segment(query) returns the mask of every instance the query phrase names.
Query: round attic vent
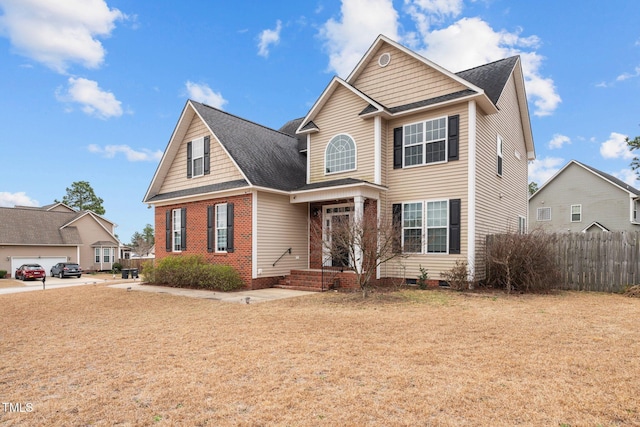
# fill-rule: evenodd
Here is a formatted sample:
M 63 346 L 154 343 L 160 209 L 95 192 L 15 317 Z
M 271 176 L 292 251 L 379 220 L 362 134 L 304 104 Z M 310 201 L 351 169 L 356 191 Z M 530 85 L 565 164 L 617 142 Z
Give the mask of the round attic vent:
M 381 54 L 378 61 L 380 67 L 385 67 L 390 63 L 391 57 L 390 53 L 386 53 L 386 52 L 382 54 Z

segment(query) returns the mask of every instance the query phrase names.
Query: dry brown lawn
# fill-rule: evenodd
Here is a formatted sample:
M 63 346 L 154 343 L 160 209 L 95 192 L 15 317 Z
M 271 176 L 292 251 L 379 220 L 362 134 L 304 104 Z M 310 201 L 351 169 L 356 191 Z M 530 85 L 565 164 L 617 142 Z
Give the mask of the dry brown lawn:
M 526 296 L 472 295 L 439 290 L 375 294 L 365 302 L 358 295 L 329 293 L 249 305 L 117 289 L 96 285 L 0 296 L 0 401 L 15 406 L 0 406 L 0 426 L 223 425 L 261 426 L 265 425 L 326 426 L 348 425 L 467 426 L 619 426 L 640 425 L 640 299 L 608 294 L 582 293 Z

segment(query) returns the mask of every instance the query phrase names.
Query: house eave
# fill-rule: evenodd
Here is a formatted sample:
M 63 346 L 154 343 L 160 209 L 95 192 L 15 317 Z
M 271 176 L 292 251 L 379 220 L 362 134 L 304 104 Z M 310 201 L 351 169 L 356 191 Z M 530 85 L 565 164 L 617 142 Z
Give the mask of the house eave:
M 290 202 L 293 204 L 314 202 L 344 198 L 351 198 L 357 195 L 373 199 L 378 199 L 380 192 L 387 191 L 386 187 L 368 182 L 355 183 L 317 188 L 304 190 L 298 190 L 290 192 Z

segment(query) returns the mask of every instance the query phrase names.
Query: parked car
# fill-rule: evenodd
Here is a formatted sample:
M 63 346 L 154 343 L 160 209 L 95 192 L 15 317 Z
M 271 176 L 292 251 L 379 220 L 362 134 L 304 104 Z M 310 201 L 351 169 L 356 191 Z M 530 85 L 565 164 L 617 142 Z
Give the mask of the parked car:
M 46 274 L 44 268 L 38 264 L 23 264 L 16 270 L 15 274 L 15 278 L 19 279 L 24 281 L 28 279 L 35 280 L 44 278 L 45 274 Z
M 50 271 L 52 277 L 58 276 L 60 278 L 74 276 L 80 278 L 82 273 L 81 267 L 76 263 L 70 263 L 66 262 L 64 263 L 59 263 L 53 266 Z

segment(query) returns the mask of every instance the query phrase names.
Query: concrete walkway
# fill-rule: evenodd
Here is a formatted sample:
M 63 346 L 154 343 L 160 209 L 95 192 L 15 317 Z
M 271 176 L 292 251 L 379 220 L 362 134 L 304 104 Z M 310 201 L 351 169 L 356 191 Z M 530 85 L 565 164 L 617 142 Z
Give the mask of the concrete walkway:
M 222 292 L 203 290 L 197 290 L 189 289 L 147 285 L 142 285 L 138 282 L 123 283 L 110 285 L 108 287 L 123 289 L 130 291 L 138 291 L 164 293 L 173 295 L 207 299 L 235 303 L 250 304 L 274 300 L 301 296 L 315 294 L 315 292 L 302 291 L 273 288 L 254 290 L 231 292 Z

